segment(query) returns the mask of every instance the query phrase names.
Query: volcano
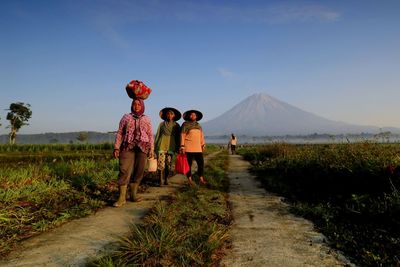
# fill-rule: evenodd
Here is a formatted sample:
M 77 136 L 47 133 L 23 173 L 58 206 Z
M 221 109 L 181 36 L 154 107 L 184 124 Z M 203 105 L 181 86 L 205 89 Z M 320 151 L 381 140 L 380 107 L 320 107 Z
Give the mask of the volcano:
M 265 93 L 259 93 L 251 96 L 236 105 L 232 108 L 221 115 L 209 121 L 202 123 L 203 128 L 206 136 L 215 136 L 228 135 L 233 132 L 237 135 L 258 136 L 306 135 L 313 134 L 333 134 L 331 135 L 341 134 L 379 133 L 382 129 L 375 126 L 368 126 L 356 125 L 327 119 L 296 107 L 272 97 Z

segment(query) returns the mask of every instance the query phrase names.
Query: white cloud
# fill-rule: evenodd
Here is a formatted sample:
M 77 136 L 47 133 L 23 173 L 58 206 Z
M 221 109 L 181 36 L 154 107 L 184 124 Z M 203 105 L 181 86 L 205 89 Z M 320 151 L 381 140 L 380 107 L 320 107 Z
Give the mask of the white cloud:
M 224 68 L 218 68 L 217 70 L 220 75 L 225 78 L 230 78 L 234 77 L 234 73 Z
M 190 22 L 227 21 L 277 23 L 302 22 L 309 21 L 337 21 L 340 17 L 340 13 L 326 6 L 320 5 L 308 5 L 295 2 L 292 4 L 269 4 L 252 5 L 251 3 L 238 5 L 232 4 L 219 4 L 217 1 L 212 3 L 207 3 L 195 1 L 160 1 L 156 0 L 120 1 L 113 1 L 105 0 L 100 2 L 95 6 L 88 6 L 88 11 L 97 20 L 106 21 L 113 24 L 118 24 L 133 23 L 139 21 L 153 21 L 176 20 Z
M 299 22 L 314 21 L 329 22 L 338 20 L 340 17 L 339 13 L 330 9 L 326 7 L 313 5 L 309 6 L 282 5 L 266 9 L 264 13 L 267 16 L 263 19 L 267 22 L 278 23 Z
M 146 21 L 156 21 L 161 22 L 166 21 L 197 22 L 223 22 L 262 23 L 273 24 L 318 21 L 321 22 L 329 22 L 338 20 L 341 17 L 339 13 L 327 7 L 316 5 L 289 4 L 271 5 L 266 4 L 258 5 L 244 4 L 240 5 L 228 4 L 209 3 L 186 1 L 169 1 L 147 0 L 129 1 L 125 0 L 117 1 L 104 0 L 99 2 L 94 6 L 90 1 L 86 2 L 84 1 L 74 7 L 81 12 L 83 12 L 83 16 L 89 18 L 89 20 L 102 35 L 120 48 L 128 48 L 129 43 L 120 31 L 130 25 L 135 26 L 135 24 Z

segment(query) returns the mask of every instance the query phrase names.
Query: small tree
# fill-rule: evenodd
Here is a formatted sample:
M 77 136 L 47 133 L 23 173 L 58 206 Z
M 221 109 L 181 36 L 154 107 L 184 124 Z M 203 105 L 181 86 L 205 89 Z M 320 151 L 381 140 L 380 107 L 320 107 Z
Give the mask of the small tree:
M 52 138 L 52 140 L 51 138 L 49 142 L 52 144 L 56 144 L 60 141 L 58 139 L 54 138 Z
M 21 102 L 16 102 L 18 103 L 14 103 L 10 104 L 10 108 L 8 110 L 11 112 L 8 112 L 7 117 L 6 119 L 10 121 L 10 125 L 6 128 L 11 128 L 11 131 L 9 135 L 9 140 L 10 144 L 15 144 L 16 138 L 17 133 L 21 127 L 25 125 L 30 125 L 26 122 L 31 118 L 32 114 L 32 112 L 30 109 L 30 104 L 25 104 Z
M 75 138 L 79 141 L 82 142 L 82 143 L 86 141 L 86 143 L 89 137 L 89 133 L 87 132 L 80 132 L 78 136 Z

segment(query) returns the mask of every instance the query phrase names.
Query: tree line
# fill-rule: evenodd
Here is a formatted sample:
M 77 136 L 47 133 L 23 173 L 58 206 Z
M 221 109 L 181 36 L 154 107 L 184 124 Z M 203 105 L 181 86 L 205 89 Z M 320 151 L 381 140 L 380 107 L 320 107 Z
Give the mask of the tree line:
M 10 125 L 5 128 L 10 128 L 9 138 L 9 142 L 11 145 L 15 144 L 16 140 L 17 133 L 19 129 L 26 125 L 30 125 L 28 123 L 29 120 L 32 116 L 32 112 L 30 104 L 26 104 L 22 102 L 18 102 L 14 103 L 11 103 L 9 109 L 5 109 L 9 111 L 5 119 L 9 121 Z M 2 125 L 1 122 L 1 116 L 0 119 L 0 126 Z

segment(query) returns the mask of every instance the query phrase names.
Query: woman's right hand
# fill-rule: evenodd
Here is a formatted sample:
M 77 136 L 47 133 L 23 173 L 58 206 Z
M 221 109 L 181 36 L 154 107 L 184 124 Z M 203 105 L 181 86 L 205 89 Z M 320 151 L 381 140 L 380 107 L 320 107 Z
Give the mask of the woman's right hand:
M 180 154 L 184 154 L 185 152 L 185 147 L 181 146 L 183 147 L 180 147 L 179 152 Z

